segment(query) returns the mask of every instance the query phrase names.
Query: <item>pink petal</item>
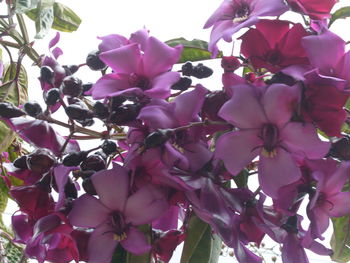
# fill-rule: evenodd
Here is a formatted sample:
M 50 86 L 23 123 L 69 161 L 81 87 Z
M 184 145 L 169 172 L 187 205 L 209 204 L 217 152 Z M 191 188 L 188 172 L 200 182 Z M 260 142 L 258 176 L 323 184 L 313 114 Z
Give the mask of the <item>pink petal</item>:
M 219 112 L 219 116 L 231 123 L 239 128 L 258 128 L 262 124 L 268 122 L 264 114 L 263 109 L 258 99 L 258 95 L 252 86 L 248 85 L 237 85 L 232 88 L 233 92 L 233 96 L 229 101 L 225 103 Z
M 114 238 L 113 233 L 111 228 L 106 224 L 102 224 L 95 229 L 90 238 L 88 244 L 88 263 L 110 263 L 115 249 L 118 243 Z
M 282 84 L 271 84 L 266 91 L 263 97 L 262 102 L 266 114 L 269 121 L 279 126 L 283 125 L 291 119 L 292 115 L 297 104 L 298 103 L 300 90 L 298 86 L 292 86 L 292 87 Z
M 302 44 L 309 58 L 310 62 L 314 67 L 319 68 L 321 73 L 327 75 L 333 75 L 333 71 L 345 52 L 345 41 L 335 34 L 328 30 L 324 30 L 321 35 L 315 35 L 304 37 L 302 40 Z
M 281 187 L 292 183 L 297 181 L 301 176 L 300 169 L 296 166 L 296 162 L 292 158 L 290 154 L 281 148 L 276 148 L 277 154 L 273 157 L 266 157 L 261 154 L 258 168 L 259 174 L 259 182 L 261 186 L 263 191 L 268 195 L 273 198 L 278 198 L 278 191 Z
M 222 19 L 223 14 L 231 14 L 234 12 L 233 7 L 231 0 L 224 0 L 222 3 L 209 18 L 206 23 L 205 22 L 204 28 L 208 28 L 212 26 L 217 21 Z
M 311 230 L 311 234 L 314 239 L 323 237 L 322 236 L 322 235 L 327 229 L 328 228 L 330 219 L 328 213 L 324 211 L 321 207 L 317 207 L 307 212 L 310 222 L 311 222 L 310 226 Z
M 143 93 L 152 98 L 155 98 L 164 99 L 169 97 L 171 93 L 171 86 L 175 83 L 180 79 L 180 76 L 178 72 L 166 72 L 164 73 L 159 75 L 154 78 L 151 83 L 151 88 L 147 90 L 143 91 L 145 92 Z
M 176 97 L 176 99 L 172 102 L 176 105 L 175 108 L 175 115 L 179 122 L 180 126 L 183 125 L 187 125 L 189 121 L 190 123 L 196 117 L 201 109 L 203 103 L 208 90 L 203 87 L 201 84 L 195 86 L 197 87 L 192 91 L 184 93 Z
M 120 242 L 124 249 L 128 250 L 127 251 L 137 255 L 139 255 L 143 254 L 147 252 L 151 249 L 151 247 L 144 233 L 143 233 L 139 230 L 137 228 L 131 227 L 127 233 L 127 239 L 123 240 Z
M 98 39 L 102 41 L 103 42 L 99 44 L 98 49 L 102 52 L 108 51 L 111 50 L 122 47 L 123 46 L 128 44 L 128 39 L 123 36 L 116 34 L 112 34 L 105 36 L 101 37 L 97 37 Z
M 145 51 L 149 37 L 149 32 L 147 29 L 143 28 L 143 29 L 137 31 L 131 34 L 130 39 L 129 37 L 129 42 L 132 43 L 136 43 L 140 45 L 140 49 L 143 51 Z
M 164 194 L 160 190 L 155 187 L 151 185 L 147 185 L 139 189 L 136 193 L 135 193 L 128 198 L 124 212 L 126 221 L 131 223 L 134 225 L 140 225 L 152 222 L 154 220 L 167 210 L 169 206 L 166 200 Z
M 139 114 L 138 119 L 142 120 L 145 124 L 147 126 L 153 129 L 172 128 L 176 127 L 177 123 L 175 119 L 173 117 L 173 108 L 171 104 L 165 103 L 167 104 L 161 105 L 154 105 L 143 107 Z
M 74 201 L 72 209 L 68 217 L 72 225 L 80 227 L 95 227 L 103 222 L 107 220 L 111 211 L 106 207 L 96 198 L 88 194 L 84 194 Z
M 322 158 L 328 153 L 330 146 L 330 142 L 321 141 L 318 137 L 316 130 L 312 124 L 306 123 L 289 122 L 281 131 L 281 137 L 284 142 L 287 146 L 289 150 L 293 153 L 306 155 L 309 159 L 317 159 Z
M 131 44 L 129 45 L 123 46 L 119 48 L 103 52 L 99 56 L 100 59 L 109 66 L 117 73 L 122 73 L 129 74 L 138 72 L 141 60 L 141 56 L 139 48 L 137 44 Z
M 339 193 L 343 188 L 345 182 L 349 179 L 350 171 L 350 163 L 348 162 L 342 162 L 334 173 L 330 175 L 325 185 L 325 187 L 324 191 L 328 194 L 330 195 L 334 193 Z
M 309 261 L 304 249 L 301 245 L 296 235 L 292 234 L 288 234 L 285 240 L 284 241 L 282 249 L 282 259 L 283 263 L 309 263 Z
M 129 176 L 127 170 L 119 165 L 113 162 L 113 168 L 110 170 L 104 170 L 97 172 L 91 177 L 92 181 L 100 200 L 100 202 L 112 210 L 123 211 L 124 207 L 129 191 Z
M 342 192 L 338 194 L 330 197 L 329 196 L 327 201 L 331 203 L 330 207 L 329 214 L 331 217 L 339 217 L 344 216 L 348 214 L 350 214 L 350 192 Z
M 107 97 L 111 97 L 115 96 L 115 94 L 122 90 L 129 88 L 128 77 L 127 75 L 111 74 L 106 74 L 97 81 L 94 85 L 91 91 L 92 97 L 95 99 L 102 99 Z
M 151 78 L 161 73 L 167 72 L 178 60 L 182 51 L 182 46 L 177 46 L 173 48 L 153 37 L 149 37 L 143 59 L 144 65 L 143 63 L 144 68 L 143 68 L 145 75 Z
M 215 156 L 220 159 L 223 160 L 226 168 L 231 174 L 236 175 L 258 155 L 259 151 L 259 147 L 262 142 L 260 140 L 257 136 L 258 130 L 245 130 L 243 131 L 239 131 L 231 132 L 221 135 L 218 140 L 216 144 Z
M 281 20 L 270 20 L 264 19 L 259 21 L 260 22 L 256 24 L 256 29 L 263 34 L 264 38 L 268 41 L 270 47 L 273 49 L 275 46 L 289 30 L 289 25 L 291 24 L 287 21 Z M 261 3 L 263 2 L 262 0 Z

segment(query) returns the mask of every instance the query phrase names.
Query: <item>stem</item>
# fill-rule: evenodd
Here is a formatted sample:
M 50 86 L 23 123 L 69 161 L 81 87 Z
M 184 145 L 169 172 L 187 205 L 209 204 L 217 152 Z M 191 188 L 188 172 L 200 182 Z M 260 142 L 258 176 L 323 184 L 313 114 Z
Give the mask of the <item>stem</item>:
M 26 45 L 27 44 L 29 43 L 29 37 L 27 29 L 23 18 L 22 14 L 18 14 L 16 15 L 18 22 L 24 41 Z
M 19 44 L 11 42 L 10 41 L 0 40 L 0 43 L 1 45 L 15 48 L 20 49 L 21 46 Z

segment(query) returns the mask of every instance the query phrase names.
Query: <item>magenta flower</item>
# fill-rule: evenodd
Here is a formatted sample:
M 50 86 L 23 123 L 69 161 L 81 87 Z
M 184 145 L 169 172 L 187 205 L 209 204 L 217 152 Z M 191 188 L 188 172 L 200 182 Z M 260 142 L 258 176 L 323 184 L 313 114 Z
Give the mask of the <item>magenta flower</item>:
M 288 4 L 289 4 L 293 11 L 298 12 L 302 14 L 309 15 L 311 19 L 319 20 L 323 19 L 331 17 L 330 16 L 330 12 L 333 7 L 337 1 L 335 0 L 321 0 L 323 1 L 315 0 L 287 0 Z
M 210 38 L 209 49 L 212 53 L 213 58 L 217 55 L 218 50 L 216 44 L 221 38 L 228 42 L 232 42 L 232 35 L 242 28 L 251 26 L 258 22 L 260 16 L 276 16 L 280 15 L 288 10 L 288 8 L 282 0 L 224 0 L 224 1 L 208 20 L 204 26 L 205 29 L 213 26 Z
M 266 88 L 258 88 L 247 85 L 238 85 L 233 87 L 233 96 L 220 110 L 219 115 L 224 119 L 239 129 L 225 134 L 218 139 L 216 147 L 216 156 L 224 161 L 225 166 L 229 172 L 235 175 L 237 174 L 256 157 L 259 156 L 259 182 L 264 192 L 273 198 L 277 198 L 277 192 L 280 187 L 287 185 L 296 181 L 300 178 L 301 174 L 294 157 L 317 159 L 324 157 L 328 151 L 330 146 L 329 142 L 323 142 L 318 137 L 315 129 L 312 124 L 304 123 L 290 122 L 295 104 L 298 100 L 299 89 L 295 86 L 289 86 L 281 84 L 274 84 Z
M 170 72 L 171 68 L 178 60 L 182 51 L 182 46 L 170 47 L 164 43 L 153 37 L 148 37 L 144 36 L 139 38 L 140 43 L 136 42 L 103 52 L 99 56 L 101 60 L 113 70 L 113 73 L 107 74 L 98 80 L 92 89 L 91 93 L 94 99 L 98 99 L 116 96 L 125 93 L 141 96 L 145 95 L 152 98 L 167 98 L 170 94 L 170 87 L 179 80 L 180 76 L 178 72 Z
M 144 234 L 134 226 L 150 223 L 168 209 L 168 204 L 162 191 L 151 185 L 145 185 L 137 191 L 129 196 L 130 192 L 130 183 L 128 173 L 126 169 L 114 163 L 113 169 L 101 171 L 96 173 L 92 176 L 92 181 L 100 199 L 87 194 L 80 196 L 73 204 L 73 208 L 69 215 L 70 222 L 75 226 L 90 228 L 95 228 L 88 242 L 88 263 L 109 263 L 118 242 L 128 251 L 135 254 L 142 254 L 148 251 L 151 247 L 148 243 Z
M 310 197 L 310 202 L 307 208 L 307 213 L 310 220 L 310 229 L 312 238 L 322 238 L 322 233 L 327 230 L 329 223 L 329 217 L 339 217 L 344 216 L 350 213 L 350 192 L 341 192 L 345 183 L 350 177 L 350 162 L 345 162 L 338 164 L 334 159 L 326 159 L 328 160 L 309 161 L 308 163 L 313 171 L 313 176 L 317 181 L 316 191 Z

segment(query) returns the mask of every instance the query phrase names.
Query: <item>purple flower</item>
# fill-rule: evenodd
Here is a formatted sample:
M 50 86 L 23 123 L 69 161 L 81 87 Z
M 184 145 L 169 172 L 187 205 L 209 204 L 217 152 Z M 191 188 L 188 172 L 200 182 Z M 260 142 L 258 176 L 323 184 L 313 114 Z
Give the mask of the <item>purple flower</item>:
M 73 204 L 73 208 L 69 215 L 70 222 L 75 226 L 91 228 L 95 228 L 89 240 L 88 247 L 88 261 L 91 263 L 109 263 L 118 242 L 128 251 L 135 254 L 142 254 L 148 251 L 151 247 L 148 243 L 144 234 L 134 226 L 141 225 L 152 222 L 168 209 L 168 204 L 162 191 L 151 185 L 146 185 L 140 188 L 134 193 L 130 195 L 130 183 L 128 173 L 126 169 L 114 163 L 113 169 L 101 171 L 96 173 L 92 176 L 92 181 L 100 199 L 87 194 L 80 196 Z
M 167 98 L 170 94 L 170 89 L 171 85 L 178 81 L 180 77 L 179 73 L 170 71 L 173 65 L 177 62 L 182 51 L 182 46 L 170 47 L 164 43 L 153 37 L 144 36 L 142 37 L 135 33 L 136 35 L 129 45 L 123 45 L 117 48 L 108 50 L 108 48 L 114 45 L 108 46 L 103 45 L 103 49 L 107 49 L 108 51 L 102 52 L 99 56 L 101 60 L 113 70 L 113 73 L 107 74 L 98 80 L 92 89 L 91 93 L 94 99 L 98 99 L 115 96 L 125 93 L 132 94 L 139 96 L 147 96 L 153 98 Z
M 277 16 L 282 14 L 288 10 L 287 5 L 281 0 L 225 0 L 207 21 L 204 27 L 205 28 L 213 27 L 210 38 L 209 49 L 212 53 L 213 58 L 217 55 L 218 50 L 216 44 L 221 38 L 228 42 L 232 42 L 232 35 L 242 28 L 251 26 L 257 23 L 260 16 Z
M 315 192 L 310 196 L 310 201 L 307 208 L 307 213 L 310 220 L 310 229 L 312 238 L 322 238 L 322 233 L 327 230 L 329 223 L 329 217 L 340 217 L 350 213 L 350 192 L 342 192 L 342 189 L 345 183 L 350 177 L 350 162 L 344 162 L 339 164 L 333 159 L 312 161 L 307 162 L 313 171 L 312 176 L 318 181 L 317 183 Z
M 324 157 L 328 151 L 330 146 L 329 142 L 323 142 L 318 137 L 315 128 L 310 123 L 304 123 L 290 122 L 295 104 L 298 100 L 298 93 L 299 89 L 295 86 L 290 87 L 282 84 L 274 84 L 266 88 L 258 88 L 247 85 L 238 85 L 233 87 L 233 96 L 220 110 L 219 115 L 239 129 L 225 134 L 218 139 L 216 147 L 216 156 L 224 161 L 225 166 L 229 172 L 236 176 L 244 167 L 256 157 L 259 156 L 259 182 L 264 192 L 270 196 L 276 199 L 278 189 L 283 186 L 297 181 L 301 175 L 300 171 L 296 164 L 295 157 L 304 158 L 305 156 L 311 159 L 318 159 Z

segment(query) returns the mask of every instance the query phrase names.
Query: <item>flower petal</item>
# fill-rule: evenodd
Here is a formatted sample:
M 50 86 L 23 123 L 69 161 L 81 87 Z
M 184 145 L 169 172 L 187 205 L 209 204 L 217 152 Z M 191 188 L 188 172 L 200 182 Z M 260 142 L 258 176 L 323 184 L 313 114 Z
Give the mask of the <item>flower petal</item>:
M 332 217 L 340 217 L 345 215 L 350 214 L 350 201 L 349 203 L 350 197 L 350 192 L 342 192 L 338 194 L 331 197 L 328 197 L 328 200 L 331 205 L 330 207 L 329 214 Z
M 325 141 L 321 141 L 318 136 L 316 130 L 312 124 L 306 123 L 289 122 L 281 131 L 281 138 L 286 145 L 289 150 L 293 153 L 305 155 L 310 159 L 316 159 L 323 158 L 328 152 L 330 147 L 330 143 Z
M 102 224 L 95 229 L 90 238 L 88 244 L 88 263 L 110 263 L 115 249 L 118 243 L 119 242 L 114 239 L 112 229 L 106 224 Z
M 127 234 L 127 238 L 124 240 L 120 242 L 124 249 L 134 254 L 139 255 L 143 254 L 149 251 L 151 248 L 150 244 L 148 242 L 146 237 L 144 233 L 143 233 L 139 230 L 133 227 L 131 227 L 128 232 Z
M 164 73 L 159 75 L 152 79 L 151 88 L 144 91 L 145 92 L 143 93 L 152 98 L 155 98 L 164 99 L 169 97 L 171 93 L 171 86 L 175 83 L 180 79 L 180 76 L 178 72 L 166 72 Z
M 91 90 L 91 94 L 94 99 L 103 99 L 103 98 L 115 96 L 119 91 L 124 90 L 130 87 L 128 81 L 128 79 L 126 75 L 113 74 L 106 74 L 97 81 L 93 86 Z
M 99 51 L 103 52 L 118 48 L 119 48 L 122 46 L 127 45 L 128 41 L 126 37 L 116 34 L 111 34 L 109 35 L 104 36 L 100 37 L 97 37 L 98 39 L 102 41 L 99 45 L 98 47 Z
M 95 173 L 91 178 L 92 181 L 100 200 L 100 202 L 112 210 L 123 211 L 124 207 L 129 191 L 129 176 L 127 170 L 119 165 L 113 162 L 113 168 L 109 170 L 103 170 Z
M 128 198 L 124 212 L 126 221 L 131 223 L 134 225 L 140 225 L 152 222 L 152 221 L 160 216 L 167 210 L 169 206 L 167 202 L 163 193 L 157 188 L 151 185 L 147 185 L 139 189 L 136 193 L 135 193 Z
M 233 95 L 230 100 L 223 105 L 219 112 L 219 116 L 231 123 L 239 128 L 257 128 L 261 126 L 261 124 L 267 122 L 267 120 L 264 114 L 263 109 L 258 99 L 258 95 L 256 91 L 252 86 L 248 85 L 238 85 L 233 87 Z
M 144 74 L 149 77 L 153 77 L 161 73 L 167 72 L 178 60 L 182 51 L 182 46 L 171 47 L 153 37 L 150 37 L 147 42 L 146 51 L 145 49 L 143 60 L 144 64 L 143 65 Z
M 224 134 L 220 136 L 216 144 L 215 156 L 220 159 L 223 160 L 226 168 L 231 174 L 235 175 L 237 174 L 258 155 L 259 151 L 257 148 L 261 143 L 261 142 L 257 136 L 257 130 L 245 130 L 243 131 L 237 131 Z
M 100 59 L 109 66 L 117 73 L 123 73 L 127 74 L 134 73 L 138 72 L 141 60 L 141 56 L 138 44 L 128 44 L 130 45 L 123 46 L 119 48 L 103 52 L 99 56 Z
M 278 198 L 278 191 L 281 187 L 292 183 L 297 181 L 301 176 L 300 171 L 295 162 L 292 158 L 291 154 L 280 148 L 276 149 L 277 153 L 274 157 L 265 157 L 264 155 L 260 155 L 260 159 L 258 168 L 259 174 L 259 182 L 261 186 L 263 191 L 268 195 L 273 198 Z
M 88 194 L 84 194 L 74 201 L 72 209 L 68 217 L 72 225 L 80 227 L 95 227 L 105 221 L 108 217 L 111 211 L 106 207 L 96 198 Z

